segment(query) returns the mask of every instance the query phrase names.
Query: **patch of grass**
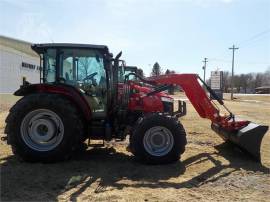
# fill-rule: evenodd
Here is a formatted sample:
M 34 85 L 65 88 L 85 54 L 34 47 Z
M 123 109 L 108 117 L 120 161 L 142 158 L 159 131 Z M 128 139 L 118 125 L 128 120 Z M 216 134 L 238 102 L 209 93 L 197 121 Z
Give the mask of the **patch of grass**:
M 197 201 L 201 199 L 212 201 L 265 201 L 270 195 L 269 189 L 270 185 L 269 177 L 270 157 L 270 134 L 266 135 L 262 144 L 261 151 L 263 162 L 267 168 L 251 160 L 239 150 L 232 145 L 224 144 L 223 140 L 211 130 L 209 120 L 200 118 L 191 104 L 187 101 L 187 115 L 180 119 L 186 130 L 188 142 L 185 153 L 181 156 L 181 160 L 173 164 L 154 166 L 140 164 L 125 150 L 127 142 L 113 144 L 114 148 L 90 148 L 84 152 L 77 154 L 69 161 L 52 164 L 28 163 L 22 162 L 13 156 L 11 149 L 6 143 L 0 141 L 1 199 L 7 201 L 127 201 Z M 261 124 L 270 125 L 270 107 L 268 107 L 270 102 L 260 96 L 252 98 L 264 103 L 247 102 L 240 99 L 236 101 L 224 100 L 230 110 L 242 118 Z M 17 98 L 13 96 L 4 96 L 5 101 L 1 99 L 1 103 L 11 104 L 16 102 Z M 1 125 L 9 112 L 5 111 L 0 114 L 0 123 Z M 184 93 L 179 93 L 180 97 L 184 97 Z M 0 127 L 0 136 L 3 131 Z M 243 99 L 253 99 L 250 97 Z
M 12 94 L 0 94 L 0 102 L 1 104 L 14 103 L 22 97 L 19 96 L 15 96 Z
M 0 94 L 0 112 L 1 112 L 9 110 L 9 108 L 17 102 L 21 97 L 12 95 L 13 94 Z

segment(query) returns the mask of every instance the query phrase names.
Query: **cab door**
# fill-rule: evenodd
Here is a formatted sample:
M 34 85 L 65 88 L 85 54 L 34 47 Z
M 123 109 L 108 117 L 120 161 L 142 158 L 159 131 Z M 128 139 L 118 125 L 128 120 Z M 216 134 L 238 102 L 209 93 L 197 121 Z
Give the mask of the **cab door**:
M 101 118 L 106 117 L 107 105 L 107 94 L 106 74 L 103 55 L 99 51 L 95 50 L 81 49 L 64 49 L 60 60 L 62 68 L 60 74 L 66 84 L 75 86 L 80 90 L 86 99 L 90 106 L 92 113 L 93 118 Z

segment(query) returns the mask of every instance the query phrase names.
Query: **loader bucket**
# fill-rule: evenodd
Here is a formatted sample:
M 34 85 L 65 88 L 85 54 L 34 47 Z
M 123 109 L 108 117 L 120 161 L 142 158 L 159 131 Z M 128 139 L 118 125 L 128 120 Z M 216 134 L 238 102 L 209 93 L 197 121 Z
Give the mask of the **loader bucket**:
M 261 161 L 260 150 L 260 148 L 262 140 L 268 129 L 268 126 L 264 126 L 260 125 L 250 122 L 248 125 L 237 131 L 228 131 L 219 126 L 215 124 L 212 124 L 211 128 L 220 136 L 226 141 L 227 141 L 231 142 L 237 146 L 243 151 L 244 151 L 250 155 L 257 161 Z

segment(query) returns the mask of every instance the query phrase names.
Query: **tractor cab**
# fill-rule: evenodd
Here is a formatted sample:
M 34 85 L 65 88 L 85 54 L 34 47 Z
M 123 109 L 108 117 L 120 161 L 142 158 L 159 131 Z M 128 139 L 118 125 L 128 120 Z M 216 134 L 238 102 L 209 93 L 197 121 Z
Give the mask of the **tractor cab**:
M 108 109 L 107 104 L 111 101 L 112 95 L 107 94 L 112 92 L 112 85 L 107 82 L 115 81 L 112 77 L 112 54 L 109 53 L 107 46 L 97 45 L 73 44 L 37 44 L 32 47 L 37 53 L 41 55 L 43 69 L 41 73 L 41 83 L 57 85 L 67 85 L 78 89 L 88 103 L 91 109 L 91 113 L 94 118 L 105 118 Z

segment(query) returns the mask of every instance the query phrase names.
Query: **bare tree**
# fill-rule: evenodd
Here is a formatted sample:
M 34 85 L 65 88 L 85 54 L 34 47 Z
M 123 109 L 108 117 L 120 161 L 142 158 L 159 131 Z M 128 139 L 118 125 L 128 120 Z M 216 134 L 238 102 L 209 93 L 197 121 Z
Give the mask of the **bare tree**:
M 82 71 L 78 71 L 82 74 L 78 75 L 82 78 L 84 78 L 88 76 L 89 72 L 90 63 L 89 58 L 85 57 L 81 57 L 80 59 L 79 57 L 78 63 L 79 63 L 77 68 L 81 67 L 82 69 Z
M 257 73 L 255 77 L 255 88 L 262 86 L 263 82 L 262 83 L 263 79 L 263 74 L 261 73 Z
M 263 85 L 267 86 L 270 85 L 270 66 L 268 66 L 268 67 L 264 74 L 262 84 Z
M 252 73 L 236 75 L 234 77 L 234 81 L 235 87 L 237 90 L 237 92 L 241 92 L 246 93 L 255 92 L 255 88 L 259 87 L 264 86 L 270 85 L 270 67 L 268 67 L 266 71 L 263 73 Z M 224 92 L 228 92 L 229 85 L 231 81 L 231 77 L 229 74 L 229 72 L 223 72 L 223 88 Z
M 222 82 L 223 90 L 224 92 L 228 92 L 229 84 L 230 86 L 229 79 L 229 72 L 228 71 L 224 71 L 223 73 Z

